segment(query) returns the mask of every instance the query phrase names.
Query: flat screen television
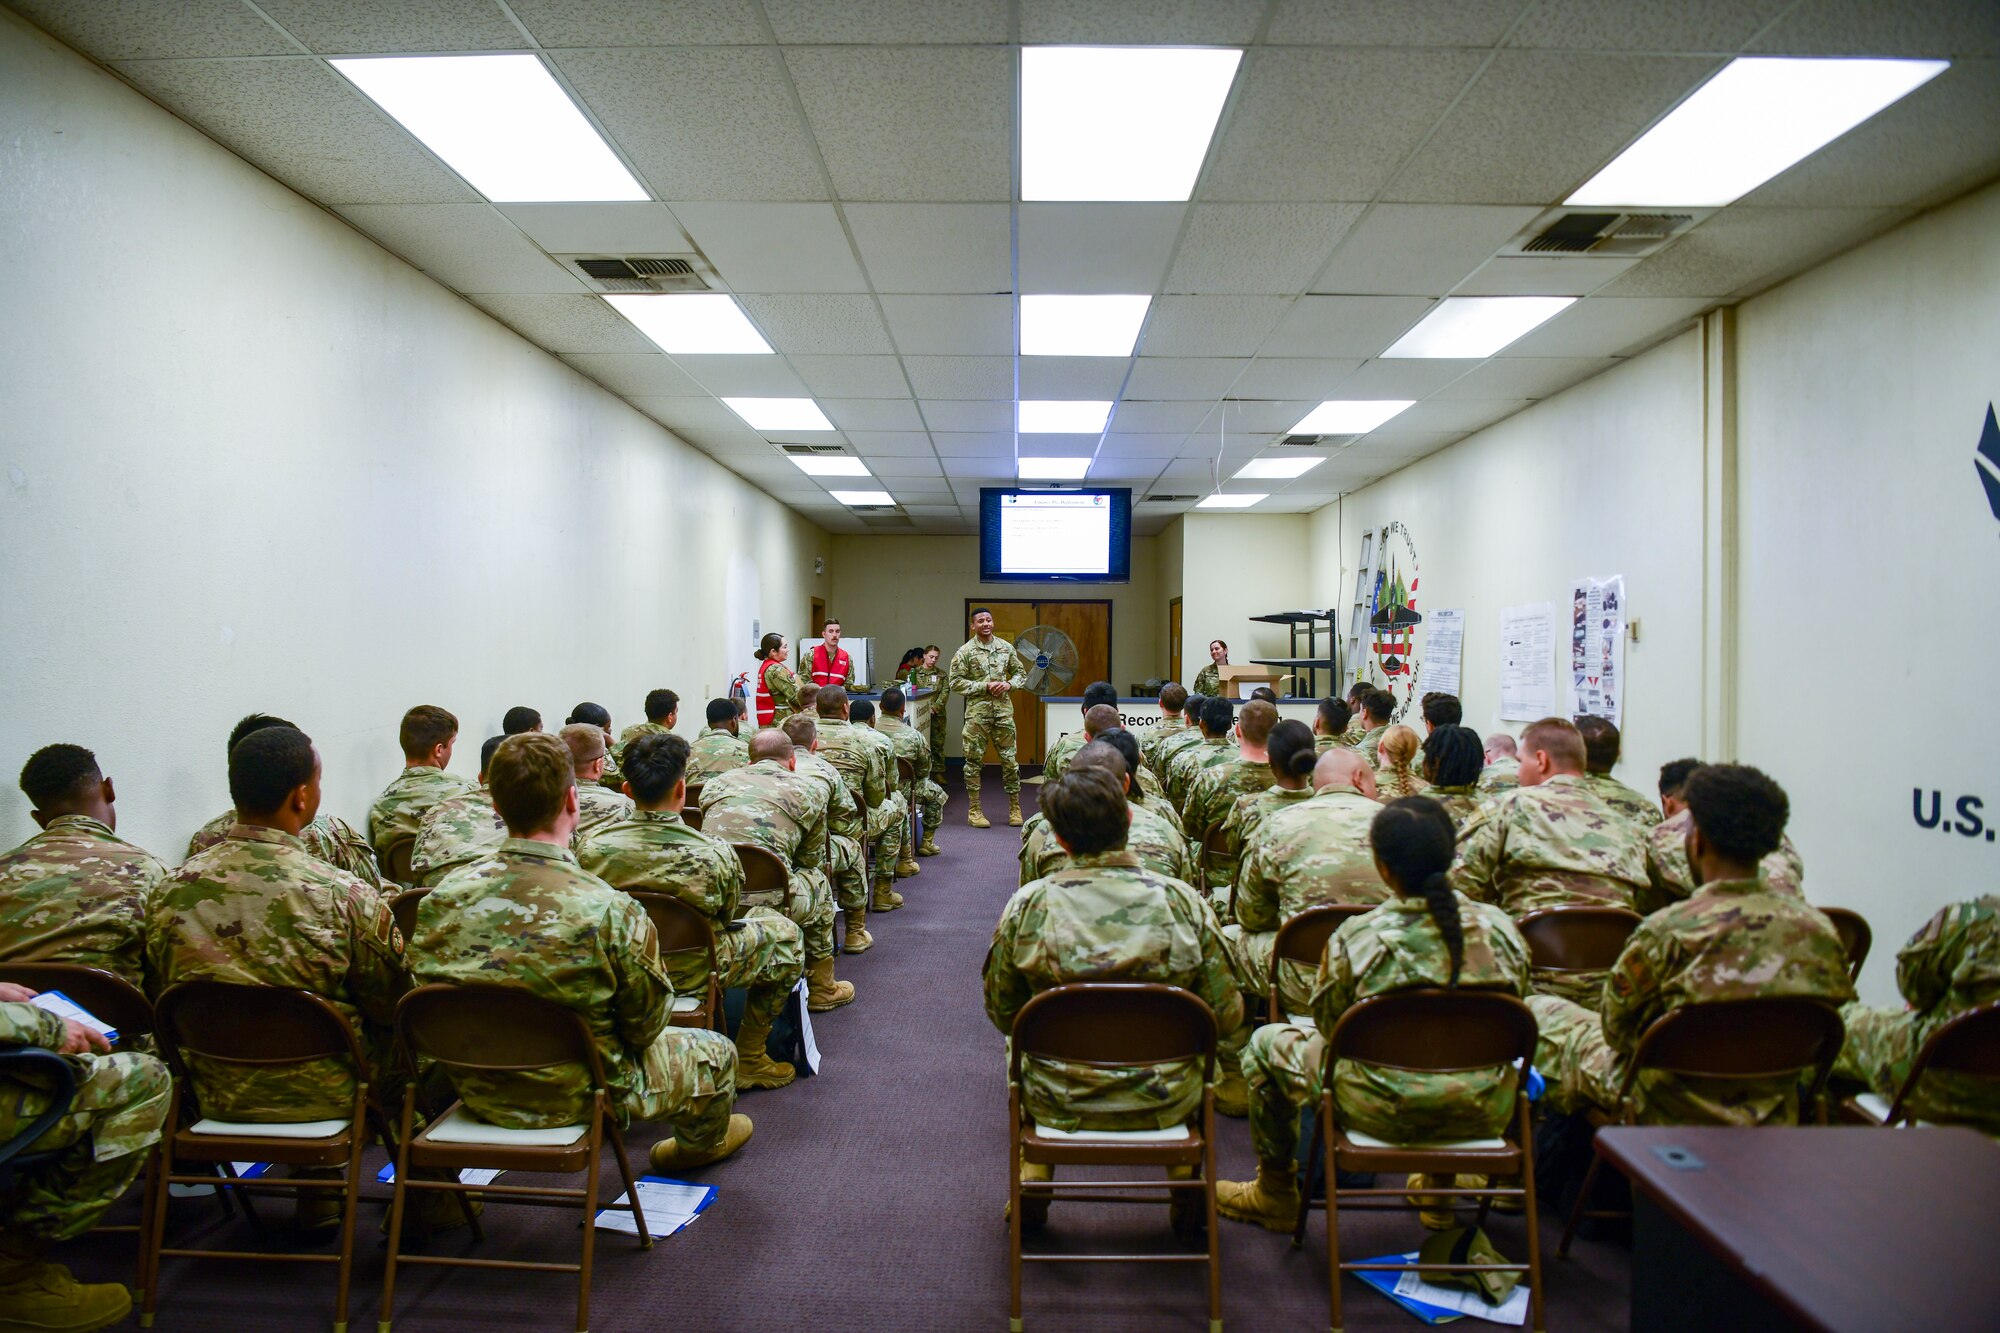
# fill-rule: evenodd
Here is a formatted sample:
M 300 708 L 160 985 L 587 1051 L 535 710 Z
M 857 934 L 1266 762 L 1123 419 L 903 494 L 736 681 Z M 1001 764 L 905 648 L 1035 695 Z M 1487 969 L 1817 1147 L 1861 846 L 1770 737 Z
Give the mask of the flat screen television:
M 1130 488 L 1035 489 L 981 488 L 981 582 L 1024 583 L 1055 582 L 1129 583 L 1130 579 L 1131 539 Z

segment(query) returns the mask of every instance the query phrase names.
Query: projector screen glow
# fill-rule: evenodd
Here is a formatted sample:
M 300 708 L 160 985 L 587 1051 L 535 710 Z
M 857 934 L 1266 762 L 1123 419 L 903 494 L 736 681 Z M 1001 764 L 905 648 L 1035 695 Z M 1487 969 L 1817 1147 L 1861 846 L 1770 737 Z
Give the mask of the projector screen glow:
M 1130 560 L 1130 491 L 1125 489 L 1109 490 L 1048 491 L 987 488 L 982 490 L 982 581 L 1060 581 L 1129 582 Z

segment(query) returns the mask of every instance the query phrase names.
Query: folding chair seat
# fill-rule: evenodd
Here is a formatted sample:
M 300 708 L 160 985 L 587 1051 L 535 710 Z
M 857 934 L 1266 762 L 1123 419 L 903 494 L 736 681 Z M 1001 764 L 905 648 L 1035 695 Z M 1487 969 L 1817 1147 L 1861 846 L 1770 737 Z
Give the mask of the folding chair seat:
M 701 954 L 705 960 L 704 983 L 700 994 L 676 994 L 672 1005 L 670 1022 L 675 1026 L 711 1029 L 726 1033 L 726 1025 L 712 922 L 689 904 L 674 895 L 646 885 L 621 885 L 640 905 L 655 926 L 661 957 L 678 954 Z
M 405 1094 L 395 1158 L 395 1182 L 378 1333 L 391 1329 L 397 1268 L 405 1264 L 572 1273 L 578 1274 L 577 1330 L 587 1330 L 596 1213 L 602 1206 L 633 1212 L 641 1250 L 653 1246 L 596 1047 L 581 1014 L 512 985 L 427 985 L 406 994 L 398 1005 L 397 1024 L 401 1048 L 409 1058 L 435 1060 L 454 1079 L 462 1073 L 521 1073 L 575 1065 L 588 1072 L 592 1096 L 581 1121 L 547 1129 L 511 1129 L 487 1123 L 458 1100 L 421 1132 L 415 1131 L 416 1093 L 414 1078 Z M 578 1263 L 483 1259 L 401 1252 L 402 1221 L 411 1191 L 445 1192 L 459 1199 L 477 1242 L 485 1235 L 471 1209 L 469 1195 L 486 1201 L 577 1209 L 581 1215 L 581 1251 Z M 586 1176 L 582 1188 L 459 1183 L 458 1174 L 468 1168 Z M 602 1148 L 609 1139 L 629 1203 L 604 1205 L 598 1201 Z M 417 1178 L 427 1168 L 450 1179 Z
M 1947 1123 L 1915 1120 L 1911 1107 L 1920 1082 L 1929 1074 L 1949 1074 L 2000 1081 L 2000 1000 L 1969 1009 L 1936 1028 L 1919 1049 L 1909 1072 L 1893 1099 L 1870 1092 L 1849 1097 L 1842 1103 L 1843 1119 L 1853 1123 L 1884 1126 Z
M 1009 1192 L 1010 1331 L 1022 1330 L 1022 1273 L 1026 1262 L 1207 1263 L 1210 1333 L 1221 1331 L 1219 1230 L 1216 1222 L 1213 1090 L 1217 1039 L 1213 1014 L 1203 1000 L 1182 988 L 1152 983 L 1078 983 L 1051 988 L 1028 1001 L 1016 1016 L 1012 1031 L 1009 1076 Z M 1021 1071 L 1024 1058 L 1031 1057 L 1127 1068 L 1199 1060 L 1205 1089 L 1198 1110 L 1183 1125 L 1140 1131 L 1064 1131 L 1030 1120 L 1022 1104 Z M 1023 1199 L 1154 1204 L 1182 1193 L 1201 1193 L 1208 1239 L 1205 1254 L 1024 1254 L 1022 1243 Z M 1193 1172 L 1190 1179 L 1049 1181 L 1023 1184 L 1020 1177 L 1023 1162 L 1051 1166 L 1185 1167 Z

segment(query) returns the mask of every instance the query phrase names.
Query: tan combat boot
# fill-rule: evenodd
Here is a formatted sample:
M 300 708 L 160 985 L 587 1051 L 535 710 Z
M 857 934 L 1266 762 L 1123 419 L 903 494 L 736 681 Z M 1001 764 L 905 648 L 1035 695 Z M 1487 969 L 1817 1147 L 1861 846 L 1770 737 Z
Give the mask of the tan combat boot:
M 926 826 L 924 840 L 917 850 L 916 855 L 922 857 L 927 857 L 939 855 L 941 849 L 937 846 L 935 838 L 935 829 Z
M 649 1156 L 650 1166 L 659 1171 L 680 1171 L 708 1165 L 728 1158 L 748 1142 L 754 1133 L 750 1117 L 740 1113 L 731 1113 L 724 1137 L 715 1147 L 707 1150 L 683 1150 L 675 1138 L 663 1139 L 652 1146 Z
M 893 879 L 885 875 L 876 879 L 873 897 L 870 904 L 870 910 L 881 912 L 894 910 L 904 904 L 904 897 L 893 889 Z
M 80 1284 L 64 1266 L 40 1261 L 41 1244 L 16 1232 L 0 1238 L 0 1329 L 36 1333 L 88 1333 L 122 1321 L 131 1311 L 132 1295 L 122 1284 Z
M 1214 1103 L 1217 1114 L 1240 1119 L 1248 1116 L 1248 1101 L 1247 1084 L 1241 1072 L 1224 1072 L 1216 1086 Z
M 767 1051 L 767 1041 L 773 1024 L 770 1017 L 752 1017 L 747 1011 L 736 1036 L 737 1057 L 736 1084 L 738 1088 L 776 1088 L 785 1086 L 794 1081 L 797 1072 L 792 1064 L 771 1059 Z
M 1022 1191 L 1022 1232 L 1032 1234 L 1040 1231 L 1046 1226 L 1052 1197 L 1047 1195 L 1037 1197 Z M 1049 1164 L 1024 1162 L 1020 1165 L 1020 1180 L 1024 1185 L 1033 1182 L 1048 1182 L 1052 1180 L 1052 1168 Z M 1003 1207 L 1003 1218 L 1007 1212 Z
M 968 814 L 968 822 L 971 827 L 983 829 L 990 827 L 990 823 L 983 813 L 978 793 L 972 791 L 969 795 Z
M 1406 1196 L 1408 1202 L 1418 1207 L 1420 1223 L 1429 1231 L 1447 1231 L 1458 1224 L 1451 1206 L 1453 1199 L 1448 1195 L 1414 1194 Z M 1435 1188 L 1452 1186 L 1456 1180 L 1450 1176 L 1428 1176 L 1424 1174 L 1413 1173 L 1407 1177 L 1406 1188 L 1414 1190 L 1428 1186 Z
M 1295 1227 L 1301 1202 L 1293 1162 L 1260 1162 L 1254 1182 L 1217 1181 L 1216 1186 L 1217 1209 L 1221 1215 L 1232 1220 L 1260 1225 L 1272 1231 L 1291 1232 Z
M 1010 793 L 1008 798 L 1010 811 L 1008 822 L 1011 827 L 1020 827 L 1023 822 L 1023 817 L 1018 793 Z
M 865 951 L 874 944 L 872 933 L 866 929 L 867 907 L 843 909 L 846 921 L 846 927 L 841 946 L 846 953 L 856 954 Z
M 901 858 L 895 866 L 895 877 L 900 878 L 905 878 L 917 875 L 921 869 L 915 858 L 915 850 L 906 839 L 901 854 Z
M 825 1012 L 849 1003 L 855 998 L 855 990 L 851 982 L 835 981 L 833 957 L 829 956 L 813 962 L 808 972 L 808 1009 L 812 1012 Z

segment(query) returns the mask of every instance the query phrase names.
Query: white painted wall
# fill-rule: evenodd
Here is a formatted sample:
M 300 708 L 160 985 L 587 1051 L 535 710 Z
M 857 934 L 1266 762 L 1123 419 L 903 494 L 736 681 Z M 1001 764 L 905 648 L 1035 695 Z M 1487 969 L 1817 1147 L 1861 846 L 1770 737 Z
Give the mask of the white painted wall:
M 1180 521 L 1182 546 L 1183 674 L 1187 684 L 1210 662 L 1208 644 L 1219 637 L 1229 645 L 1231 663 L 1244 664 L 1257 657 L 1290 657 L 1290 635 L 1283 625 L 1254 622 L 1247 617 L 1295 609 L 1306 605 L 1309 564 L 1309 519 L 1303 514 L 1260 515 L 1188 512 Z
M 317 739 L 325 762 L 327 808 L 356 820 L 399 765 L 395 726 L 411 703 L 442 703 L 464 723 L 456 771 L 475 770 L 478 744 L 512 703 L 533 704 L 553 726 L 581 699 L 604 702 L 620 725 L 638 720 L 645 690 L 665 684 L 697 698 L 748 656 L 751 619 L 803 621 L 827 535 L 325 213 L 7 13 L 0 20 L 0 457 L 9 478 L 0 499 L 0 756 L 13 765 L 52 740 L 89 744 L 119 783 L 123 832 L 175 859 L 192 829 L 227 806 L 224 739 L 237 716 L 259 709 L 291 717 Z M 0 792 L 0 844 L 32 833 L 24 798 L 10 780 Z

